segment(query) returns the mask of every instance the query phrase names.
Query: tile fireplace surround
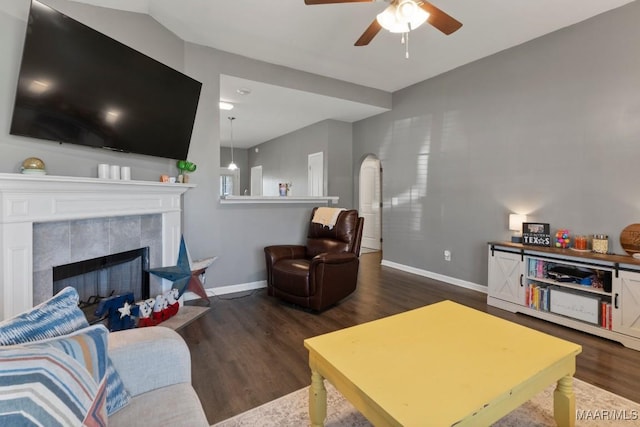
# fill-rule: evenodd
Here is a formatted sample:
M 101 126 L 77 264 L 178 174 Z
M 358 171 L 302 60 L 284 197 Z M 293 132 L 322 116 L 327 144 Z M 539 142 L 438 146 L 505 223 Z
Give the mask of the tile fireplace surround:
M 176 262 L 181 236 L 181 195 L 195 185 L 189 184 L 170 184 L 147 181 L 114 181 L 89 178 L 54 176 L 41 176 L 0 173 L 0 321 L 33 307 L 33 232 L 34 224 L 59 221 L 122 217 L 136 215 L 160 214 L 162 219 L 162 265 L 171 265 Z

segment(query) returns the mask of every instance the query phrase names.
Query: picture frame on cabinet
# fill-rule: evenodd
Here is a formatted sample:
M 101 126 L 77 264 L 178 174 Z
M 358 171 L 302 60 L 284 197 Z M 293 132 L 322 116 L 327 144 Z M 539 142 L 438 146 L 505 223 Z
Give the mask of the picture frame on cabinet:
M 522 224 L 523 229 L 522 232 L 522 243 L 526 245 L 551 247 L 550 223 L 540 223 L 526 222 Z

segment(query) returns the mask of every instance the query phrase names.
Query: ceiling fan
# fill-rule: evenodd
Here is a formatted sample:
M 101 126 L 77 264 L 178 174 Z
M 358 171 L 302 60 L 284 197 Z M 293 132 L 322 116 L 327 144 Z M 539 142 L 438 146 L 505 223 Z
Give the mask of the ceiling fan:
M 407 33 L 415 29 L 426 21 L 446 35 L 451 34 L 459 29 L 463 24 L 425 0 L 383 0 L 391 4 L 382 12 L 378 15 L 355 43 L 355 46 L 367 46 L 383 27 L 391 32 L 400 33 Z M 305 5 L 314 5 L 340 3 L 372 2 L 381 0 L 305 0 Z

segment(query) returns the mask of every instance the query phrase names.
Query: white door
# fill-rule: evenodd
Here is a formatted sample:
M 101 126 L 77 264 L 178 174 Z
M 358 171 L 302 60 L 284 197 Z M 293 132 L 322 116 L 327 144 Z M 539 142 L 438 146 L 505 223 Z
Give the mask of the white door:
M 380 195 L 381 191 L 380 186 L 380 161 L 372 157 L 367 157 L 362 164 L 360 169 L 359 200 L 359 213 L 364 219 L 362 247 L 377 250 L 381 248 L 380 238 L 381 240 Z
M 496 250 L 492 251 L 489 247 L 488 268 L 488 296 L 521 305 L 525 305 L 525 297 L 523 277 L 524 271 L 524 265 L 521 254 Z
M 618 278 L 613 277 L 613 296 L 612 300 L 613 308 L 612 316 L 613 330 L 628 335 L 635 337 L 640 337 L 640 307 L 638 303 L 640 300 L 640 275 L 636 272 L 620 271 Z
M 250 174 L 250 196 L 263 196 L 263 182 L 262 165 L 258 166 L 251 167 Z
M 308 155 L 308 196 L 324 196 L 324 175 L 323 152 Z

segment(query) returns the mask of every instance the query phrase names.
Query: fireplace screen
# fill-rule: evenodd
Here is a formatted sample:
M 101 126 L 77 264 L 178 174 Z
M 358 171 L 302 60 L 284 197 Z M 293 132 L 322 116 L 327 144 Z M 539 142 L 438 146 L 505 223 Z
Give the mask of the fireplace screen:
M 67 286 L 75 287 L 80 297 L 80 306 L 84 312 L 90 324 L 101 320 L 94 315 L 97 304 L 102 298 L 132 292 L 136 301 L 149 298 L 149 247 L 138 249 L 120 253 L 53 267 L 53 290 L 55 294 Z

